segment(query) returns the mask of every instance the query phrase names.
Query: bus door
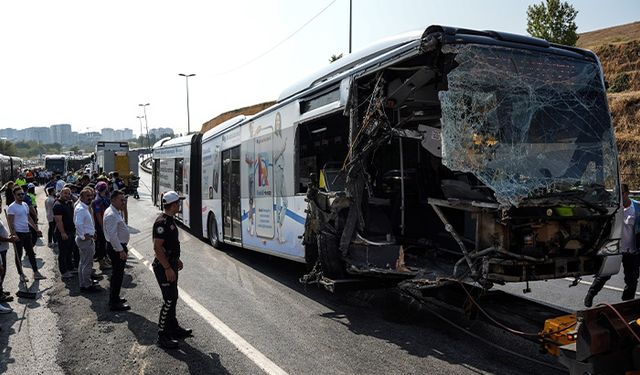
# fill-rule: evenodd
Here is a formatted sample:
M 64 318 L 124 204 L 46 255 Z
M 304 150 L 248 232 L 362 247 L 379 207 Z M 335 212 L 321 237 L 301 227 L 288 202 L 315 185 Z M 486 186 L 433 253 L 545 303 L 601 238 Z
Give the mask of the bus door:
M 221 179 L 222 183 L 221 194 L 222 204 L 223 238 L 227 240 L 240 243 L 242 239 L 241 226 L 241 211 L 240 188 L 240 145 L 222 152 L 222 168 Z
M 160 165 L 160 159 L 153 159 L 154 167 L 153 165 L 152 176 L 152 197 L 154 205 L 160 205 L 160 202 L 158 201 L 159 193 L 159 187 Z
M 183 180 L 184 172 L 184 158 L 176 158 L 174 161 L 174 174 L 175 172 L 174 179 L 174 189 L 180 196 L 184 196 L 184 178 Z M 180 200 L 180 210 L 175 216 L 184 223 L 184 200 Z M 185 223 L 187 225 L 189 224 Z

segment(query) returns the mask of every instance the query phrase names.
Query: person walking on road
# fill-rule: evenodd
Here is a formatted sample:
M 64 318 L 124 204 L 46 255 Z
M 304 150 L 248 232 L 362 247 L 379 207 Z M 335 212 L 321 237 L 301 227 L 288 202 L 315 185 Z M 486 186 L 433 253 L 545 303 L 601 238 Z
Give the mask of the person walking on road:
M 60 195 L 53 207 L 54 220 L 56 224 L 55 232 L 54 234 L 58 243 L 58 261 L 59 269 L 63 279 L 69 279 L 73 277 L 74 267 L 73 257 L 75 232 L 75 227 L 73 219 L 74 208 L 71 199 L 71 192 L 69 188 L 64 188 L 60 191 Z
M 624 276 L 625 286 L 622 296 L 623 301 L 634 299 L 640 272 L 640 252 L 637 246 L 637 236 L 640 235 L 640 218 L 637 217 L 640 215 L 640 202 L 632 201 L 629 196 L 630 192 L 629 188 L 627 184 L 622 184 L 623 204 L 624 209 L 623 214 L 624 218 L 622 232 L 622 237 L 620 241 L 620 251 L 623 256 L 622 263 L 624 271 Z M 584 304 L 587 308 L 592 306 L 594 297 L 599 293 L 611 276 L 596 276 L 584 300 Z
M 106 209 L 103 219 L 103 227 L 105 238 L 107 242 L 107 251 L 112 263 L 112 274 L 110 284 L 110 294 L 109 303 L 111 311 L 125 311 L 130 310 L 130 306 L 125 304 L 126 300 L 120 297 L 120 293 L 123 280 L 125 266 L 128 254 L 127 245 L 130 235 L 128 228 L 120 212 L 124 206 L 125 202 L 125 195 L 121 190 L 116 190 L 111 193 L 111 205 Z
M 41 236 L 41 232 L 29 214 L 29 206 L 23 201 L 25 194 L 21 186 L 15 186 L 13 191 L 15 200 L 7 209 L 7 217 L 9 229 L 11 233 L 10 238 L 14 241 L 15 251 L 15 257 L 16 267 L 20 276 L 21 281 L 25 282 L 28 280 L 23 272 L 21 263 L 23 254 L 23 249 L 25 250 L 34 273 L 34 279 L 38 280 L 46 278 L 38 270 L 30 229 L 31 228 L 36 232 L 38 236 Z
M 163 213 L 159 215 L 154 224 L 152 233 L 155 258 L 153 262 L 153 270 L 161 290 L 164 302 L 161 309 L 159 319 L 158 345 L 164 348 L 173 349 L 178 347 L 177 339 L 188 337 L 192 335 L 192 330 L 183 328 L 178 323 L 176 316 L 176 307 L 178 296 L 178 274 L 183 268 L 183 264 L 180 258 L 180 248 L 178 228 L 173 216 L 180 210 L 180 200 L 185 198 L 179 196 L 175 191 L 169 191 L 163 195 Z
M 4 225 L 0 219 L 0 284 L 0 302 L 10 302 L 14 299 L 8 294 L 10 293 L 3 290 L 3 284 L 4 278 L 6 274 L 6 255 L 9 248 L 9 242 L 14 242 L 10 237 L 9 233 Z
M 94 197 L 94 191 L 90 188 L 85 188 L 81 191 L 79 201 L 74 208 L 74 223 L 76 230 L 75 242 L 79 249 L 79 264 L 78 271 L 80 291 L 86 293 L 100 292 L 100 290 L 93 282 L 91 277 L 93 261 L 93 257 L 95 252 L 95 227 L 89 207 Z

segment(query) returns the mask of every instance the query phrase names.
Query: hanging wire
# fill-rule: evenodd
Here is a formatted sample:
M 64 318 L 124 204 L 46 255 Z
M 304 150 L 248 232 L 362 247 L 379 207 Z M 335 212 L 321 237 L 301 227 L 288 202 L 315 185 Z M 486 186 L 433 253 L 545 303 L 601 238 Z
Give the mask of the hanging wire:
M 338 0 L 333 0 L 326 6 L 307 21 L 301 26 L 289 35 L 264 52 L 257 56 L 240 65 L 233 68 L 225 71 L 221 73 L 216 74 L 216 76 L 220 76 L 228 74 L 236 71 L 247 66 L 263 57 L 271 52 L 290 39 L 303 29 L 324 12 Z

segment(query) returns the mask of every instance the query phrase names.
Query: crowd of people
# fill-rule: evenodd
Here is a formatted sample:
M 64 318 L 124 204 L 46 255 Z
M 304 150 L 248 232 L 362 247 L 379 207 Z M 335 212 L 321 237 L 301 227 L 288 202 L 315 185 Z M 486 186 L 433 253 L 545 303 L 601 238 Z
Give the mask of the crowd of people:
M 121 295 L 121 291 L 128 251 L 129 235 L 127 204 L 127 191 L 137 197 L 137 176 L 129 176 L 129 181 L 136 185 L 127 187 L 116 171 L 107 176 L 87 172 L 69 173 L 65 176 L 54 174 L 41 183 L 46 196 L 44 203 L 48 228 L 46 236 L 47 246 L 57 253 L 57 266 L 63 280 L 77 279 L 80 294 L 90 294 L 103 292 L 98 283 L 104 277 L 95 271 L 94 262 L 103 273 L 111 269 L 108 304 L 111 311 L 128 311 L 131 307 Z M 34 249 L 39 238 L 45 236 L 38 228 L 37 196 L 34 182 L 26 182 L 25 174 L 21 174 L 17 180 L 6 183 L 1 189 L 5 198 L 7 225 L 0 222 L 0 313 L 9 313 L 13 309 L 7 304 L 14 300 L 10 293 L 3 290 L 3 281 L 9 267 L 6 258 L 11 243 L 14 247 L 15 265 L 21 286 L 25 288 L 30 276 L 25 275 L 22 266 L 22 259 L 25 252 L 33 272 L 32 276 L 35 281 L 47 278 L 39 271 Z M 177 275 L 183 266 L 179 258 L 180 252 L 177 227 L 173 217 L 180 209 L 179 202 L 181 197 L 173 191 L 164 194 L 164 212 L 157 219 L 153 229 L 154 249 L 156 256 L 153 265 L 155 275 L 163 295 L 163 301 L 158 324 L 158 344 L 165 348 L 178 348 L 177 339 L 191 336 L 192 330 L 180 327 L 176 319 Z

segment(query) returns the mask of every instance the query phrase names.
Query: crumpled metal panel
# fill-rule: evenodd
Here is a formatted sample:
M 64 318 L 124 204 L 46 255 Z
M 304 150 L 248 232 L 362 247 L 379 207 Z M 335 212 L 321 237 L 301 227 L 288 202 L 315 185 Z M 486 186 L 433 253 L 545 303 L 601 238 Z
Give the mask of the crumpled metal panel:
M 569 191 L 591 186 L 617 191 L 617 167 L 615 143 L 604 91 L 597 63 L 549 54 L 494 46 L 468 45 L 444 45 L 441 51 L 455 55 L 456 66 L 447 74 L 448 90 L 439 93 L 442 109 L 442 163 L 452 170 L 472 173 L 483 183 L 494 191 L 496 199 L 503 206 L 518 206 L 524 198 Z M 608 196 L 610 205 L 616 205 L 617 192 Z

